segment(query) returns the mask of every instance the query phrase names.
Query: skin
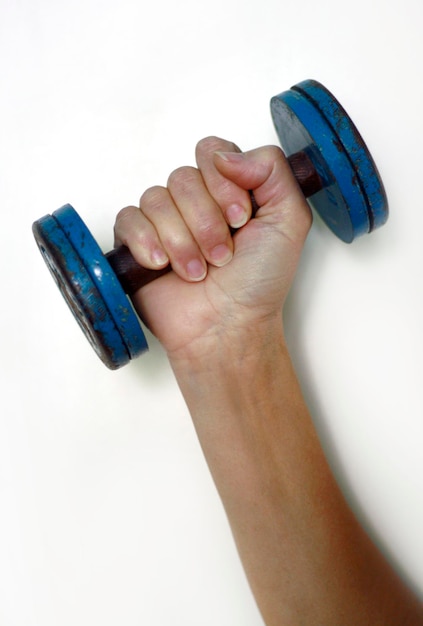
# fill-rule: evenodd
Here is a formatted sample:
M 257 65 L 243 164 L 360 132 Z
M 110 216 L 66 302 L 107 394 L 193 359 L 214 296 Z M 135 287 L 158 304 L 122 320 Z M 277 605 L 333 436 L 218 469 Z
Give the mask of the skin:
M 311 214 L 281 150 L 271 145 L 242 154 L 233 143 L 212 136 L 199 142 L 196 149 L 197 168 L 183 167 L 171 173 L 166 187 L 152 187 L 142 195 L 139 207 L 127 207 L 118 214 L 115 226 L 116 244 L 126 244 L 140 264 L 155 269 L 171 263 L 173 271 L 138 291 L 133 299 L 140 316 L 163 344 L 188 407 L 206 459 L 229 520 L 237 548 L 263 619 L 268 626 L 418 626 L 423 625 L 423 606 L 406 587 L 357 522 L 340 491 L 328 465 L 294 371 L 285 342 L 282 311 L 312 219 Z M 253 191 L 259 209 L 254 216 L 249 190 Z

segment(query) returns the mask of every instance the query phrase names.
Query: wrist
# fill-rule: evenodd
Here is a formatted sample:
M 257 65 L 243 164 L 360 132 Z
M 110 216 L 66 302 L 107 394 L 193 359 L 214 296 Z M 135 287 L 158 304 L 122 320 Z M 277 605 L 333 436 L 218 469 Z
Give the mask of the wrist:
M 271 328 L 261 329 L 255 328 L 244 342 L 235 341 L 228 343 L 222 341 L 220 349 L 209 350 L 207 354 L 172 361 L 172 366 L 189 410 L 204 454 L 225 507 L 248 507 L 251 498 L 262 498 L 266 492 L 272 501 L 273 488 L 283 493 L 289 491 L 297 480 L 297 469 L 286 462 L 284 451 L 288 440 L 291 455 L 301 460 L 303 443 L 310 449 L 318 445 L 312 423 L 303 399 L 285 342 L 281 322 Z
M 170 361 L 206 456 L 222 455 L 222 466 L 226 465 L 225 457 L 231 462 L 233 448 L 237 448 L 241 456 L 248 458 L 256 458 L 256 446 L 273 446 L 274 440 L 273 429 L 281 417 L 288 422 L 298 410 L 301 396 L 283 334 L 280 318 L 277 323 L 255 328 L 248 335 L 237 334 L 236 338 L 226 335 L 217 342 L 203 343 L 201 350 L 188 351 Z
M 227 374 L 239 373 L 240 377 L 247 371 L 255 368 L 257 362 L 270 361 L 279 356 L 280 351 L 286 352 L 286 348 L 281 315 L 277 315 L 272 319 L 262 323 L 242 328 L 231 328 L 227 325 L 223 325 L 209 334 L 204 334 L 201 338 L 168 353 L 170 363 L 178 381 L 182 384 L 185 379 L 200 379 L 209 377 L 226 379 Z

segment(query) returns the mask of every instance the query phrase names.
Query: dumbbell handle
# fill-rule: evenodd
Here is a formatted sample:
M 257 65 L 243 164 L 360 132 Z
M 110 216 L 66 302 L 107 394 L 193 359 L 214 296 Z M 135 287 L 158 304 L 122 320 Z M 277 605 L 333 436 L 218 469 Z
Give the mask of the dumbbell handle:
M 160 270 L 154 270 L 145 268 L 139 265 L 135 260 L 127 247 L 122 245 L 117 248 L 112 250 L 105 255 L 115 273 L 125 292 L 130 295 L 153 280 L 169 272 L 171 269 L 170 265 Z M 312 195 L 323 188 L 324 184 L 315 167 L 312 161 L 306 152 L 300 151 L 288 157 L 288 162 L 301 189 L 306 198 Z

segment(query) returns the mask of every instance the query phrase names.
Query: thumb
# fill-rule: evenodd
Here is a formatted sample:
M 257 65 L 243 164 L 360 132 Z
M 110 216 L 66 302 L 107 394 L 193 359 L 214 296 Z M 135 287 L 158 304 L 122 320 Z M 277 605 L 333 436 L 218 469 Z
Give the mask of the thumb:
M 242 153 L 234 152 L 214 152 L 214 162 L 216 167 L 222 175 L 244 189 L 253 191 L 256 202 L 260 208 L 256 215 L 260 219 L 271 219 L 273 223 L 281 223 L 286 234 L 291 236 L 295 239 L 305 237 L 311 225 L 311 214 L 309 206 L 299 187 L 287 160 L 281 149 L 276 146 L 266 146 Z

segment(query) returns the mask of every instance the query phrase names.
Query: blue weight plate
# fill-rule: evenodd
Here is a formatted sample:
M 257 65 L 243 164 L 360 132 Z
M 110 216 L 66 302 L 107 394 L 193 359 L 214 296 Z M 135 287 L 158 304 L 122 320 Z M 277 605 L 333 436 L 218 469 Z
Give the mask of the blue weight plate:
M 148 349 L 146 339 L 128 299 L 106 259 L 85 225 L 71 206 L 67 205 L 39 220 L 33 225 L 34 236 L 46 262 L 72 312 L 98 355 L 110 369 L 117 369 Z
M 310 203 L 335 234 L 344 241 L 349 243 L 357 237 L 383 225 L 388 217 L 388 205 L 384 187 L 376 166 L 360 134 L 346 112 L 330 92 L 315 80 L 306 80 L 294 86 L 289 90 L 271 98 L 271 111 L 276 130 L 282 147 L 287 156 L 299 151 L 307 151 L 324 183 L 324 188 L 310 198 Z
M 104 301 L 104 305 L 108 310 L 118 329 L 131 359 L 135 358 L 149 348 L 138 319 L 129 300 L 105 256 L 83 221 L 71 205 L 66 205 L 53 212 L 53 217 L 57 220 L 82 261 L 92 280 L 95 284 Z
M 129 361 L 129 355 L 113 320 L 105 307 L 101 296 L 86 270 L 81 260 L 56 220 L 52 216 L 48 215 L 34 223 L 33 230 L 36 241 L 44 259 L 61 292 L 80 327 L 98 355 L 107 366 L 114 370 Z

